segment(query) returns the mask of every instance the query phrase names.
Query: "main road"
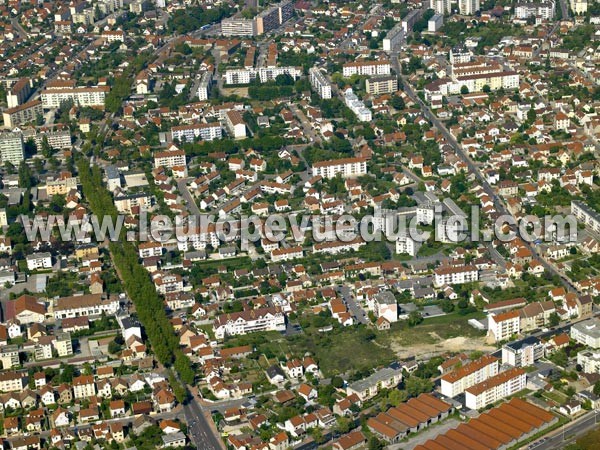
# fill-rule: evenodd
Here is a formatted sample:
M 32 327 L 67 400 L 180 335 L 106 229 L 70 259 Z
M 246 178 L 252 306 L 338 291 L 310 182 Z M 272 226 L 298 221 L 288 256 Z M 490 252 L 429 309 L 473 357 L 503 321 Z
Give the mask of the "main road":
M 188 403 L 183 406 L 185 416 L 188 427 L 188 432 L 190 439 L 197 449 L 208 450 L 225 450 L 224 444 L 218 437 L 218 432 L 210 422 L 212 418 L 207 418 L 206 414 L 195 396 L 192 396 Z
M 493 200 L 496 211 L 502 215 L 512 217 L 505 207 L 502 201 L 471 159 L 463 150 L 454 137 L 444 125 L 416 93 L 406 78 L 402 73 L 398 60 L 397 53 L 391 53 L 391 64 L 403 83 L 403 90 L 413 101 L 419 105 L 426 118 L 429 119 L 455 151 L 456 155 L 468 166 L 470 172 L 476 176 L 485 192 Z M 570 281 L 568 280 L 543 258 L 538 252 L 534 245 L 524 240 L 525 245 L 544 267 L 546 271 L 558 277 L 567 290 L 572 291 L 577 291 Z

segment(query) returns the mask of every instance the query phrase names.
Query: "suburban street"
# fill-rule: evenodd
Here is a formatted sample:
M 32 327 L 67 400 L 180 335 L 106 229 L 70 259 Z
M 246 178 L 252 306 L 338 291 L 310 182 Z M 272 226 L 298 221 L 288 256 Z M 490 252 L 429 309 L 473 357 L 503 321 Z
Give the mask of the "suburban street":
M 190 192 L 187 186 L 187 183 L 189 179 L 185 178 L 186 179 L 180 179 L 177 181 L 178 189 L 185 201 L 186 201 L 187 207 L 190 213 L 197 216 L 201 215 L 201 212 Z
M 188 426 L 189 436 L 196 448 L 204 450 L 218 450 L 225 449 L 224 443 L 217 437 L 218 433 L 211 425 L 202 408 L 199 404 L 195 395 L 188 403 L 183 406 L 185 416 Z
M 456 153 L 468 167 L 470 172 L 474 174 L 478 179 L 482 188 L 485 192 L 493 201 L 497 212 L 504 216 L 512 216 L 505 207 L 503 202 L 479 170 L 475 164 L 467 155 L 451 133 L 416 93 L 410 84 L 407 78 L 402 75 L 401 68 L 398 59 L 397 54 L 392 54 L 391 59 L 392 66 L 400 78 L 403 84 L 403 89 L 412 100 L 417 103 L 427 119 L 430 120 L 454 149 Z M 553 275 L 557 275 L 561 282 L 568 291 L 578 291 L 563 274 L 559 272 L 542 257 L 532 243 L 524 241 L 525 245 L 531 252 L 534 257 L 540 261 L 546 271 Z
M 339 288 L 340 292 L 349 309 L 352 314 L 360 323 L 365 324 L 369 323 L 368 317 L 366 315 L 365 311 L 361 308 L 353 297 L 351 293 L 352 292 L 349 286 L 344 285 Z

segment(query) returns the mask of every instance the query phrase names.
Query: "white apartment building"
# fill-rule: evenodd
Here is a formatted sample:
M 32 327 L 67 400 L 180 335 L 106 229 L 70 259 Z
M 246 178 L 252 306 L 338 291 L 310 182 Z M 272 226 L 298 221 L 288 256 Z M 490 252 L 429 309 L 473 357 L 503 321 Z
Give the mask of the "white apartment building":
M 149 241 L 147 242 L 141 242 L 138 247 L 139 257 L 143 259 L 151 257 L 161 257 L 163 250 L 163 245 L 159 242 L 155 242 Z
M 353 394 L 357 395 L 361 401 L 364 401 L 375 396 L 383 389 L 394 389 L 402 380 L 402 370 L 389 367 L 384 367 L 366 378 L 352 383 L 346 388 L 346 394 L 349 396 Z
M 235 69 L 228 69 L 225 73 L 225 84 L 231 84 L 235 85 L 242 84 L 248 84 L 255 80 L 258 77 L 261 83 L 263 83 L 274 80 L 280 75 L 288 75 L 295 80 L 299 78 L 302 74 L 302 69 L 290 66 L 286 66 L 284 67 L 262 67 L 257 69 L 253 68 Z
M 479 359 L 471 362 L 461 367 L 446 374 L 441 377 L 441 394 L 451 398 L 463 393 L 467 389 L 488 379 L 498 374 L 499 363 L 497 358 L 490 355 L 485 355 Z
M 0 392 L 21 392 L 25 387 L 25 374 L 16 372 L 0 372 Z
M 185 151 L 177 149 L 178 150 L 170 150 L 166 151 L 158 152 L 154 154 L 154 168 L 160 167 L 171 168 L 177 166 L 185 166 L 186 162 Z
M 63 357 L 68 356 L 73 354 L 73 348 L 72 343 L 71 334 L 67 332 L 61 332 L 57 333 L 53 342 L 53 345 L 56 350 L 59 357 Z
M 443 25 L 443 15 L 441 14 L 434 14 L 428 21 L 428 31 L 433 33 L 438 31 Z
M 519 368 L 513 368 L 502 372 L 488 379 L 465 390 L 465 406 L 473 410 L 478 410 L 525 389 L 526 385 L 526 374 L 524 370 Z
M 480 10 L 480 0 L 459 0 L 458 4 L 459 8 L 459 13 L 462 15 L 473 15 Z
M 114 202 L 117 209 L 120 213 L 132 214 L 135 208 L 139 208 L 142 210 L 148 209 L 152 203 L 151 197 L 147 194 L 142 192 L 134 194 L 117 196 L 114 198 Z
M 433 10 L 434 8 L 435 13 L 443 15 L 450 14 L 451 12 L 451 7 L 452 5 L 451 0 L 431 0 L 431 5 Z
M 584 373 L 600 373 L 600 352 L 596 351 L 582 351 L 577 354 L 577 363 L 581 365 Z
M 345 178 L 348 177 L 355 177 L 367 174 L 367 164 L 365 158 L 344 158 L 344 159 L 324 161 L 314 163 L 312 167 L 312 176 L 321 176 L 324 178 L 333 178 L 338 174 Z
M 416 210 L 416 217 L 417 223 L 422 224 L 431 225 L 434 221 L 437 207 L 441 216 L 442 211 L 442 207 L 440 203 L 427 202 L 419 205 Z
M 372 119 L 372 113 L 356 95 L 353 91 L 352 88 L 348 88 L 344 93 L 344 99 L 346 104 L 350 109 L 357 117 L 359 121 L 366 122 L 370 122 Z
M 444 267 L 439 267 L 434 270 L 434 286 L 439 287 L 446 285 L 470 283 L 471 282 L 478 281 L 478 269 L 474 266 L 442 266 Z
M 60 298 L 56 300 L 53 310 L 54 318 L 59 319 L 78 317 L 87 317 L 91 319 L 101 316 L 103 312 L 107 315 L 114 315 L 119 309 L 119 303 L 117 299 L 102 299 L 102 294 L 87 294 L 85 295 L 73 296 Z
M 83 375 L 76 377 L 72 381 L 73 393 L 74 399 L 82 399 L 89 398 L 96 395 L 96 388 L 93 375 Z
M 555 1 L 549 1 L 545 2 L 534 3 L 536 2 L 519 3 L 516 5 L 514 10 L 515 18 L 520 19 L 527 19 L 531 17 L 540 17 L 546 20 L 550 20 L 554 17 L 555 5 Z
M 263 83 L 274 80 L 280 75 L 288 75 L 295 80 L 299 78 L 302 74 L 302 70 L 299 68 L 291 66 L 285 66 L 283 67 L 262 67 L 258 69 L 258 75 L 261 83 Z
M 391 66 L 389 61 L 362 61 L 360 62 L 351 62 L 343 65 L 343 76 L 347 78 L 353 75 L 367 76 L 382 75 L 391 75 Z
M 383 50 L 389 52 L 396 50 L 400 47 L 405 38 L 405 32 L 402 26 L 402 23 L 397 23 L 392 29 L 388 31 L 383 41 Z
M 13 108 L 24 103 L 30 95 L 31 91 L 31 80 L 28 78 L 21 78 L 15 83 L 10 87 L 6 94 L 6 99 L 8 108 Z
M 212 74 L 207 71 L 202 74 L 197 92 L 198 97 L 200 101 L 207 100 L 211 89 L 212 83 Z
M 416 241 L 408 234 L 401 234 L 396 241 L 396 254 L 407 254 L 412 256 L 416 256 L 420 247 L 421 247 L 421 243 Z
M 23 137 L 20 132 L 9 132 L 0 134 L 0 155 L 3 165 L 6 161 L 12 163 L 15 167 L 19 167 L 20 163 L 24 160 L 24 150 Z
M 73 101 L 74 104 L 80 106 L 99 106 L 104 107 L 105 98 L 111 89 L 107 86 L 97 86 L 95 87 L 79 87 L 63 89 L 47 89 L 41 92 L 41 98 L 44 109 L 51 109 L 60 107 L 61 103 L 68 101 Z
M 596 349 L 600 348 L 600 319 L 596 318 L 592 318 L 572 325 L 570 334 L 571 338 L 577 342 L 592 348 Z
M 502 364 L 506 364 L 515 367 L 526 367 L 532 365 L 544 356 L 545 352 L 545 346 L 539 339 L 533 336 L 529 336 L 521 340 L 509 343 L 503 346 L 502 351 Z
M 242 139 L 246 137 L 246 125 L 240 112 L 235 110 L 231 110 L 226 112 L 225 117 L 225 121 L 226 127 L 231 136 L 237 139 Z
M 46 252 L 42 252 L 40 253 L 36 253 L 26 256 L 26 261 L 28 270 L 33 271 L 33 270 L 46 269 L 52 268 L 52 258 L 50 253 Z
M 349 108 L 357 117 L 359 121 L 368 122 L 372 121 L 372 113 L 356 95 L 353 91 L 352 88 L 348 88 L 344 93 L 344 99 L 346 104 Z
M 600 214 L 599 214 L 585 203 L 578 201 L 571 201 L 571 212 L 579 222 L 583 223 L 585 226 L 598 233 L 600 232 Z
M 183 291 L 184 287 L 183 278 L 178 274 L 174 274 L 166 273 L 158 276 L 153 280 L 157 291 L 159 294 L 164 295 L 170 293 Z
M 324 74 L 316 67 L 314 67 L 309 70 L 309 80 L 313 88 L 322 99 L 331 99 L 332 95 L 331 85 Z
M 222 339 L 227 336 L 242 335 L 253 332 L 262 331 L 285 331 L 285 314 L 278 308 L 272 307 L 268 307 L 228 314 L 222 314 L 217 317 L 213 324 L 213 330 L 217 339 Z
M 182 142 L 186 141 L 191 142 L 198 138 L 207 141 L 211 141 L 215 139 L 222 139 L 222 128 L 219 122 L 213 123 L 202 123 L 176 126 L 171 128 L 171 136 L 174 141 L 176 139 Z
M 271 260 L 274 262 L 286 261 L 291 260 L 298 258 L 303 258 L 303 250 L 301 246 L 296 247 L 282 248 L 278 248 L 274 249 L 271 253 Z
M 511 338 L 514 335 L 520 333 L 520 315 L 518 310 L 497 314 L 490 314 L 488 317 L 488 336 L 492 338 L 496 342 L 507 340 Z
M 248 84 L 252 82 L 256 78 L 257 74 L 256 70 L 252 69 L 227 69 L 225 73 L 225 84 L 230 85 L 235 85 Z
M 256 25 L 256 21 L 253 19 L 237 18 L 229 17 L 231 18 L 226 18 L 221 21 L 221 34 L 225 36 L 253 36 L 257 34 Z

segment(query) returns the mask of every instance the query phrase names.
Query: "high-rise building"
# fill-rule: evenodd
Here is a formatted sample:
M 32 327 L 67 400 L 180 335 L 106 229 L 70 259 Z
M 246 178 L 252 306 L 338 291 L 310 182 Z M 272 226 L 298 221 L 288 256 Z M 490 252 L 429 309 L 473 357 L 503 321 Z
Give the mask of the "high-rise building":
M 462 15 L 472 15 L 479 11 L 480 7 L 480 0 L 459 0 L 459 13 Z
M 432 9 L 434 9 L 435 13 L 445 15 L 445 14 L 449 14 L 451 11 L 451 1 L 449 0 L 432 0 Z
M 24 158 L 24 151 L 23 138 L 21 133 L 16 133 L 11 132 L 0 134 L 0 156 L 2 160 L 2 163 L 9 162 L 18 167 Z
M 390 30 L 387 33 L 383 41 L 383 50 L 390 52 L 396 50 L 401 45 L 405 38 L 405 32 L 403 28 L 401 23 L 395 26 Z
M 331 85 L 323 73 L 318 69 L 318 68 L 314 67 L 309 70 L 309 79 L 311 84 L 313 88 L 318 94 L 322 99 L 330 99 L 332 96 Z

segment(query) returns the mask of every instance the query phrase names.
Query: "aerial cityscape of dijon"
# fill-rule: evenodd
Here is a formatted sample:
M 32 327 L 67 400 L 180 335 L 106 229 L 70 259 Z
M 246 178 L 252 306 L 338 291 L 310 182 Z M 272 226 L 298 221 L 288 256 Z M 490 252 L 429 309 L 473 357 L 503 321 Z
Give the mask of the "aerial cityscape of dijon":
M 600 450 L 600 0 L 0 0 L 0 450 L 153 450 L 157 449 L 214 450 Z

